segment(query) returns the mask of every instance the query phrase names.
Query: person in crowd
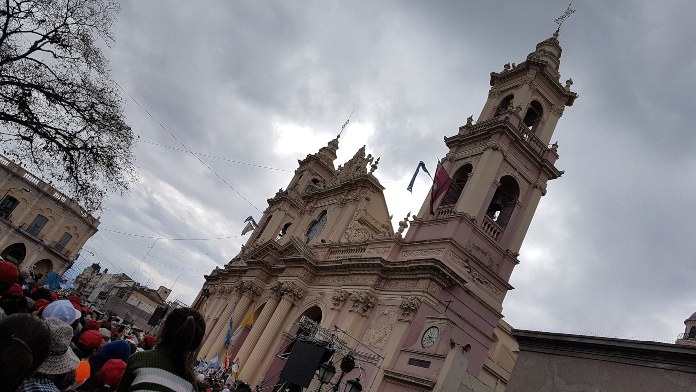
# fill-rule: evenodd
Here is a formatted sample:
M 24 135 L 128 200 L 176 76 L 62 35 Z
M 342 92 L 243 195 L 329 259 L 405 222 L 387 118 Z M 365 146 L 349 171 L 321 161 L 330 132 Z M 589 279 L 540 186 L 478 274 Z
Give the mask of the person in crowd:
M 36 371 L 48 354 L 51 341 L 51 334 L 46 324 L 41 320 L 29 314 L 15 314 L 0 321 L 0 381 L 0 392 L 14 392 L 22 382 Z
M 82 316 L 81 312 L 75 309 L 70 301 L 66 300 L 58 300 L 50 303 L 43 309 L 42 318 L 46 319 L 51 318 L 56 318 L 64 322 L 74 328 L 78 319 Z
M 111 359 L 119 359 L 124 361 L 127 361 L 130 355 L 131 351 L 130 345 L 125 340 L 114 340 L 102 346 L 90 360 L 90 372 L 91 376 L 95 376 L 104 364 Z
M 119 359 L 112 359 L 107 361 L 97 375 L 97 380 L 100 386 L 100 392 L 111 392 L 115 391 L 121 380 L 126 368 L 126 362 Z
M 50 331 L 49 354 L 38 367 L 35 374 L 23 381 L 17 391 L 20 392 L 59 392 L 67 389 L 74 383 L 74 378 L 75 370 L 80 361 L 70 348 L 70 343 L 73 333 L 72 327 L 63 321 L 53 317 L 45 319 L 45 323 Z
M 82 333 L 75 344 L 77 350 L 74 350 L 80 359 L 80 362 L 76 370 L 76 381 L 77 385 L 83 384 L 91 375 L 89 360 L 96 351 L 104 342 L 98 331 L 93 330 L 89 330 Z
M 101 327 L 103 328 L 99 328 L 99 332 L 104 340 L 107 342 L 110 342 L 111 340 L 111 333 L 110 329 L 105 328 Z
M 129 358 L 126 370 L 118 387 L 118 392 L 147 390 L 169 392 L 196 391 L 196 382 L 194 370 L 195 362 L 205 331 L 205 321 L 199 312 L 191 308 L 177 308 L 168 315 L 158 337 L 158 342 L 153 350 L 136 353 Z
M 139 343 L 138 347 L 143 349 L 144 350 L 149 350 L 153 349 L 155 343 L 155 339 L 153 336 L 149 335 L 145 335 L 143 339 Z
M 9 289 L 13 284 L 18 283 L 19 275 L 19 271 L 16 265 L 13 263 L 5 261 L 0 261 L 0 293 L 3 293 Z
M 27 298 L 23 294 L 22 288 L 19 284 L 15 283 L 2 294 L 2 299 L 0 299 L 0 308 L 2 308 L 5 314 L 10 315 L 18 313 L 30 313 L 32 308 L 33 302 L 30 304 Z

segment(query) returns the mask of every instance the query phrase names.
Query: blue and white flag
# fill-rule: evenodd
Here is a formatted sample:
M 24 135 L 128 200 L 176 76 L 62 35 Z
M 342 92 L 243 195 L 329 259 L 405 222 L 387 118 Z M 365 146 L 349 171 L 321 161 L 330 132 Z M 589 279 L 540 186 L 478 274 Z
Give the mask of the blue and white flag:
M 255 230 L 258 226 L 258 225 L 252 216 L 250 216 L 245 219 L 246 225 L 243 229 L 241 233 L 242 236 L 246 234 L 248 232 Z
M 63 284 L 67 281 L 64 279 L 59 275 L 54 272 L 50 272 L 46 277 L 44 280 L 43 285 L 47 285 L 50 290 L 53 291 L 58 290 L 62 284 Z
M 217 354 L 215 354 L 211 360 L 211 362 L 209 363 L 207 368 L 209 369 L 213 369 L 219 367 L 219 359 Z
M 424 162 L 420 161 L 415 172 L 414 173 L 412 178 L 407 188 L 408 191 L 411 192 L 416 178 L 418 174 L 421 169 L 426 173 L 432 178 L 426 167 Z
M 228 330 L 226 334 L 224 345 L 225 348 L 228 348 L 230 345 L 232 337 L 233 321 L 233 317 L 230 318 L 229 326 Z

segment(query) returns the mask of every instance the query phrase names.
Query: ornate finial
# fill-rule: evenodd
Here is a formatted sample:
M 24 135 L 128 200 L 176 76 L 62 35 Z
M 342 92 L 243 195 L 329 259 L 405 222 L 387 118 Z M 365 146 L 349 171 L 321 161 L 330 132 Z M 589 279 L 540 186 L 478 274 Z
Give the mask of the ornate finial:
M 556 19 L 554 21 L 558 26 L 558 27 L 554 34 L 554 38 L 557 38 L 561 28 L 563 24 L 575 11 L 575 10 L 571 8 L 572 4 L 572 0 L 571 0 L 567 8 L 561 16 L 560 16 Z
M 472 126 L 473 124 L 473 115 L 467 118 L 466 126 Z
M 504 71 L 507 71 L 511 69 L 511 66 L 509 62 L 505 64 L 503 68 Z
M 408 227 L 409 223 L 409 219 L 411 212 L 412 211 L 409 211 L 404 219 L 400 222 L 399 223 L 399 228 L 397 232 L 399 235 L 403 234 L 404 230 Z
M 371 168 L 369 173 L 371 174 L 375 172 L 377 168 L 381 157 L 379 157 L 371 164 Z
M 565 83 L 566 83 L 565 86 L 566 90 L 570 90 L 570 89 L 573 84 L 572 78 L 568 79 Z

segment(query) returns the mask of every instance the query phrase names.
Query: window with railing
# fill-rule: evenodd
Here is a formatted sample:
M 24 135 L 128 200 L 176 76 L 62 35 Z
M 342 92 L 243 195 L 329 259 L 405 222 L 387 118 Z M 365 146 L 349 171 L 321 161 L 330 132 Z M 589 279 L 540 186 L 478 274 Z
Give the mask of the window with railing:
M 42 230 L 45 226 L 48 221 L 48 219 L 44 216 L 40 214 L 38 214 L 34 219 L 27 229 L 28 233 L 34 236 L 38 236 L 38 235 Z
M 55 244 L 54 249 L 58 251 L 62 251 L 70 240 L 72 239 L 72 236 L 68 233 L 64 233 L 60 240 Z
M 6 196 L 0 203 L 0 218 L 8 219 L 11 214 L 18 205 L 20 201 L 11 196 Z

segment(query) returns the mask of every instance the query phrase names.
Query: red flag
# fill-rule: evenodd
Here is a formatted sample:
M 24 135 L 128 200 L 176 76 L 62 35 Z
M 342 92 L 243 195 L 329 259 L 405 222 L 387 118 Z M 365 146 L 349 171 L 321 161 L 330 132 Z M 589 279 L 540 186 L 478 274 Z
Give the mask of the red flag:
M 437 199 L 447 190 L 450 185 L 452 181 L 450 177 L 442 165 L 438 161 L 436 172 L 434 177 L 433 182 L 431 193 L 430 210 L 430 214 L 434 216 L 434 205 Z

